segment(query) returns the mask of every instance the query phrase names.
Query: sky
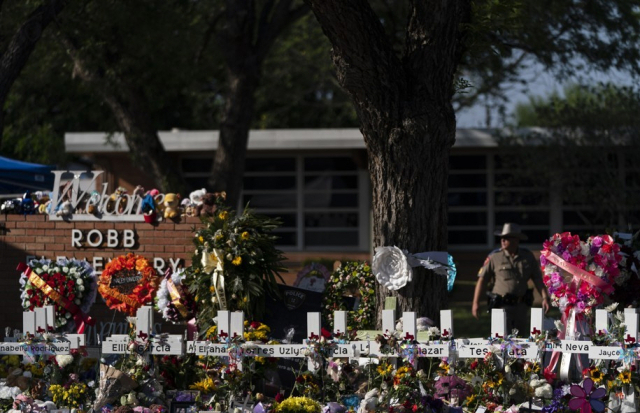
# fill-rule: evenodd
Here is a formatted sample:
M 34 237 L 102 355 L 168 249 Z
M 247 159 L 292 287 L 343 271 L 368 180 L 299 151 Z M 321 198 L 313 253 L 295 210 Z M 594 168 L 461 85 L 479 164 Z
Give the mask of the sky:
M 510 116 L 518 103 L 528 103 L 530 96 L 546 96 L 554 92 L 562 94 L 564 86 L 569 84 L 588 81 L 593 83 L 600 82 L 610 82 L 621 85 L 633 85 L 634 83 L 629 75 L 617 71 L 588 73 L 578 73 L 571 77 L 566 78 L 564 82 L 559 81 L 541 66 L 536 66 L 521 75 L 528 80 L 527 86 L 519 85 L 512 88 L 513 92 L 509 97 L 509 102 L 507 105 L 507 112 Z M 479 104 L 468 109 L 459 111 L 456 115 L 458 128 L 486 128 L 486 110 L 483 104 Z M 504 125 L 497 112 L 493 111 L 491 115 L 491 127 L 500 127 Z

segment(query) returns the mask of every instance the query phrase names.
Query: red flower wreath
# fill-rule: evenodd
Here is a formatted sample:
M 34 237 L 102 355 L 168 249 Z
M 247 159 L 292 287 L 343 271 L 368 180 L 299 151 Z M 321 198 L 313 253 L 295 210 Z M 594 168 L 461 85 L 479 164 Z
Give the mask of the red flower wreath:
M 130 252 L 125 256 L 119 256 L 107 264 L 99 279 L 99 285 L 98 290 L 106 302 L 108 307 L 134 316 L 137 309 L 152 302 L 160 282 L 160 278 L 157 272 L 146 259 Z

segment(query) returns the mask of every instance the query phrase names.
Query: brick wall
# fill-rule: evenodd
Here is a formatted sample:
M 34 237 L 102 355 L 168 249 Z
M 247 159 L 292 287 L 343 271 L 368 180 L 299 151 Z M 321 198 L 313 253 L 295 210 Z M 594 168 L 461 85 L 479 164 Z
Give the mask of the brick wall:
M 22 310 L 20 300 L 19 280 L 20 274 L 16 269 L 19 262 L 25 262 L 28 256 L 42 257 L 54 260 L 61 255 L 70 258 L 85 259 L 93 264 L 95 257 L 103 257 L 103 266 L 112 258 L 132 251 L 152 261 L 157 257 L 165 260 L 165 267 L 170 264 L 170 259 L 181 259 L 181 263 L 187 266 L 191 264 L 193 227 L 201 224 L 198 218 L 184 218 L 180 223 L 162 222 L 155 226 L 146 223 L 79 222 L 49 221 L 46 215 L 2 215 L 0 222 L 0 330 L 7 326 L 20 329 L 22 322 Z M 72 233 L 73 229 L 80 230 L 85 236 L 92 230 L 97 230 L 104 235 L 102 246 L 90 247 L 84 237 L 80 248 L 72 246 Z M 123 317 L 108 310 L 101 297 L 98 297 L 91 311 L 91 316 L 99 322 L 122 321 Z M 124 248 L 121 238 L 124 230 L 132 230 L 135 236 L 134 248 Z M 107 230 L 116 230 L 120 240 L 116 248 L 107 248 Z
M 154 258 L 162 258 L 167 266 L 173 260 L 181 259 L 184 266 L 190 266 L 193 250 L 193 228 L 201 225 L 199 218 L 185 217 L 178 223 L 162 221 L 156 227 L 146 223 L 121 222 L 77 222 L 49 221 L 46 215 L 0 215 L 0 332 L 4 333 L 4 327 L 20 328 L 22 323 L 22 311 L 20 299 L 19 273 L 16 269 L 19 262 L 26 262 L 28 256 L 42 257 L 53 260 L 60 256 L 70 258 L 85 259 L 93 264 L 97 257 L 102 257 L 102 261 L 95 261 L 103 267 L 110 258 L 132 252 L 143 256 L 153 263 Z M 290 271 L 282 274 L 283 278 L 287 284 L 293 284 L 306 258 L 332 260 L 349 259 L 370 260 L 370 254 L 364 253 L 325 252 L 320 253 L 308 252 L 293 252 L 286 254 L 288 260 L 284 262 Z M 91 315 L 97 322 L 100 331 L 100 323 L 121 322 L 125 317 L 108 309 L 99 295 L 91 311 Z M 86 237 L 91 230 L 97 230 L 104 236 L 102 246 L 92 248 L 87 242 Z M 133 248 L 123 248 L 122 235 L 125 230 L 134 231 L 135 243 Z M 120 238 L 117 248 L 106 248 L 108 230 L 115 230 Z M 72 230 L 80 230 L 83 234 L 82 247 L 72 246 Z M 164 322 L 163 330 L 172 331 Z M 156 314 L 156 321 L 162 321 Z

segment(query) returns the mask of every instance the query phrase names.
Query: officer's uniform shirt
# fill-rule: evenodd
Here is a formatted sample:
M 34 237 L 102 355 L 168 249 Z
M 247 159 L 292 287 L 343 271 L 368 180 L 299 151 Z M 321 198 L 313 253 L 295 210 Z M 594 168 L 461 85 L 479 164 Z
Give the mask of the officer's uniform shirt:
M 493 285 L 492 292 L 499 295 L 503 296 L 510 293 L 518 297 L 524 296 L 527 291 L 529 279 L 534 280 L 538 278 L 542 281 L 542 277 L 538 261 L 531 251 L 520 247 L 516 256 L 512 256 L 505 250 L 500 249 L 493 252 L 488 256 L 478 274 L 479 277 L 488 277 L 486 281 L 489 285 Z

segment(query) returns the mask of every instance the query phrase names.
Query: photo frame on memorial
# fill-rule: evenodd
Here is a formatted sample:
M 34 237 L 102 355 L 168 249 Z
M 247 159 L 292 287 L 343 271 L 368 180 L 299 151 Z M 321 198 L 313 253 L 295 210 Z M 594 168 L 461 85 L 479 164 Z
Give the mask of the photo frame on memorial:
M 196 402 L 181 402 L 171 401 L 170 413 L 190 413 L 190 411 L 193 411 L 192 407 L 196 406 Z

